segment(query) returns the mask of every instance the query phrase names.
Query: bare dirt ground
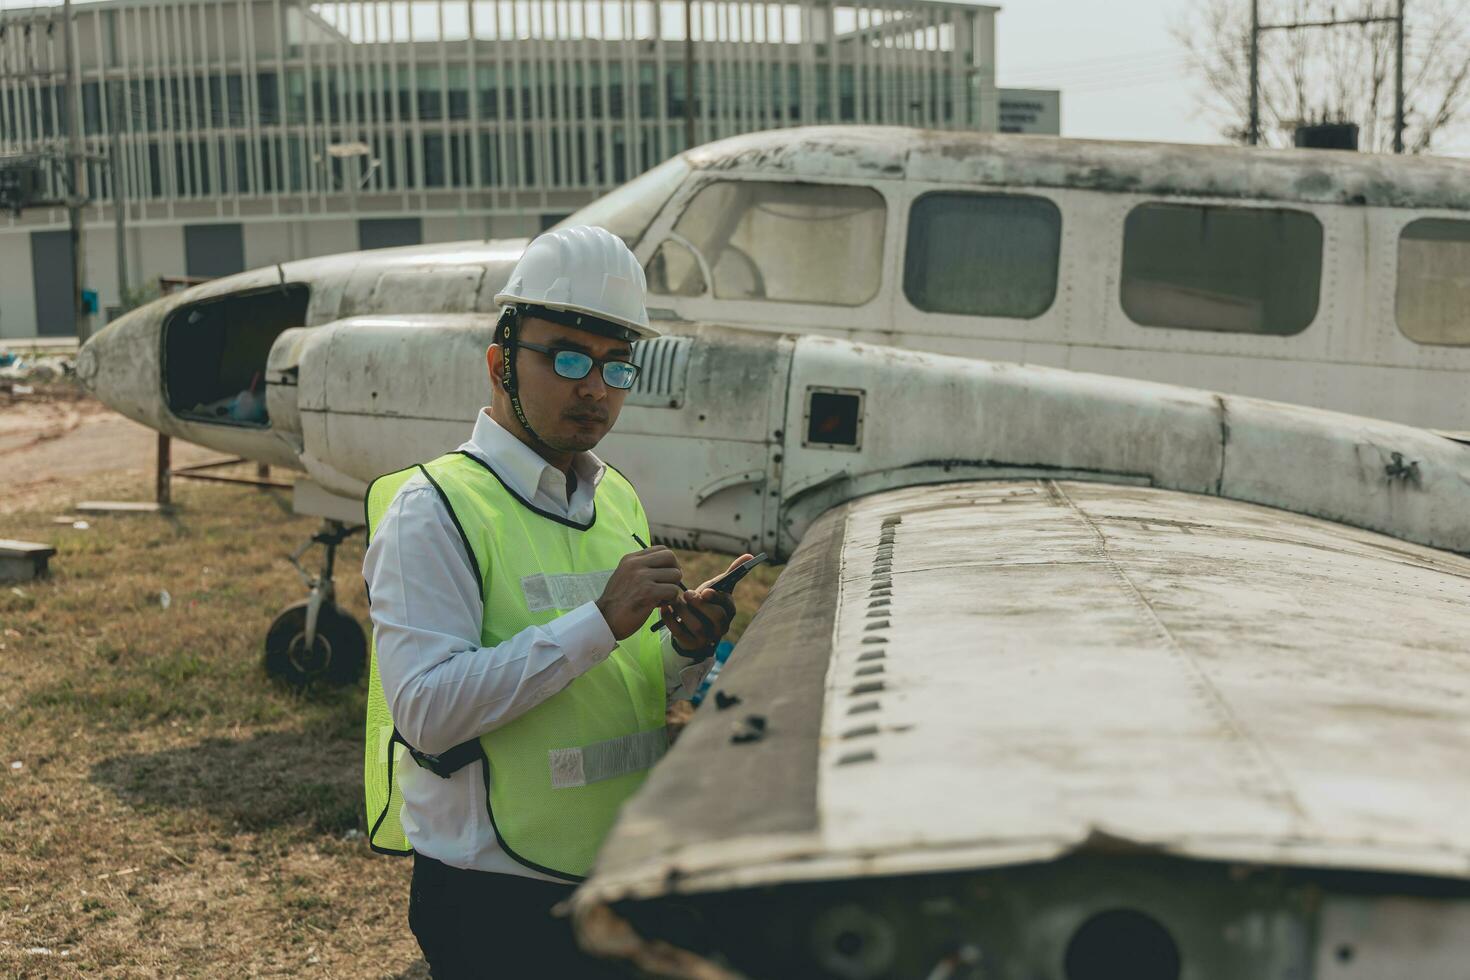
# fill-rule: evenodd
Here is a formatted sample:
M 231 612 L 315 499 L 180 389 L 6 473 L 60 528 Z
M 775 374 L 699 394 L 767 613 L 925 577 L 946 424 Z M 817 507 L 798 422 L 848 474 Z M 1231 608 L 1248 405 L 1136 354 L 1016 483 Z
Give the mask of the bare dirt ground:
M 0 588 L 0 976 L 289 976 L 422 978 L 427 975 L 406 922 L 409 861 L 372 854 L 363 838 L 361 775 L 364 684 L 302 697 L 270 684 L 261 667 L 261 639 L 275 612 L 304 593 L 285 556 L 312 533 L 316 521 L 292 514 L 288 492 L 178 481 L 172 516 L 88 516 L 85 529 L 55 522 L 79 499 L 150 499 L 154 434 L 71 394 L 21 407 L 0 401 L 0 537 L 49 542 L 58 549 L 50 579 Z M 359 535 L 339 552 L 338 601 L 358 622 L 367 623 Z M 762 568 L 739 593 L 739 635 L 776 573 Z M 726 566 L 722 556 L 681 553 L 688 579 L 703 579 Z M 176 463 L 193 459 L 175 446 Z
M 33 394 L 15 396 L 0 390 L 0 513 L 12 511 L 32 501 L 44 499 L 52 487 L 87 474 L 127 472 L 152 473 L 156 451 L 156 432 L 113 412 L 68 384 L 35 386 Z M 172 456 L 175 467 L 219 457 L 212 451 L 186 443 L 174 443 Z

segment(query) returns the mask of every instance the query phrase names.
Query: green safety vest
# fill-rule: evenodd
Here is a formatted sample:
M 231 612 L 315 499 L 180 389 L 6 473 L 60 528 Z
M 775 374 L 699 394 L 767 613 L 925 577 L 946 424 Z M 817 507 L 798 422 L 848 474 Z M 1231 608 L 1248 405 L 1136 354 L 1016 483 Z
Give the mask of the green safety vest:
M 641 786 L 649 768 L 666 751 L 664 676 L 659 638 L 644 625 L 620 643 L 608 658 L 572 681 L 567 687 L 517 718 L 451 751 L 463 760 L 466 749 L 484 768 L 489 816 L 502 849 L 526 867 L 573 881 L 586 875 L 623 802 Z M 639 548 L 632 535 L 648 540 L 648 522 L 631 483 L 610 467 L 597 487 L 592 520 L 585 526 L 539 510 L 510 490 L 488 465 L 460 451 L 376 479 L 366 492 L 368 539 L 403 483 L 422 472 L 442 497 L 473 559 L 484 601 L 481 646 L 497 645 L 532 625 L 544 624 L 599 596 L 622 556 Z M 438 762 L 411 749 L 396 731 L 382 690 L 375 641 L 372 648 L 367 707 L 364 781 L 370 844 L 375 851 L 412 854 L 401 824 L 402 796 L 394 774 L 403 766 Z

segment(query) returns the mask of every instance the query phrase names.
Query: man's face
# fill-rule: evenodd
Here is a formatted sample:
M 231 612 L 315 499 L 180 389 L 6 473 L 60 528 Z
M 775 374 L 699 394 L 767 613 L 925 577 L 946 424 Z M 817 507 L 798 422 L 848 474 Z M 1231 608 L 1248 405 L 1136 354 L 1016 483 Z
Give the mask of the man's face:
M 608 387 L 602 379 L 601 365 L 596 363 L 586 377 L 575 381 L 555 374 L 551 355 L 521 348 L 515 353 L 519 395 L 522 408 L 535 433 L 550 447 L 561 452 L 578 452 L 593 449 L 616 422 L 628 390 Z M 633 350 L 628 343 L 529 316 L 520 323 L 518 339 L 551 348 L 564 348 L 583 352 L 596 359 L 631 360 Z M 495 387 L 501 389 L 500 360 L 504 350 L 498 346 L 492 349 L 491 368 Z M 506 397 L 502 389 L 498 397 Z

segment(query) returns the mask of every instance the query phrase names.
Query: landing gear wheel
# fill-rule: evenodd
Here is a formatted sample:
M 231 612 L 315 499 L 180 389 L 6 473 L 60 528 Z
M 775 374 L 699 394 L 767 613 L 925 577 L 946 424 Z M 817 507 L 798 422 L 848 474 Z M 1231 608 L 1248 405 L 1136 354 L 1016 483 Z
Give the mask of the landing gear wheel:
M 361 676 L 366 660 L 366 640 L 363 630 L 356 620 L 331 604 L 323 604 L 319 612 L 314 642 L 308 647 L 305 640 L 308 600 L 303 600 L 285 608 L 271 624 L 265 640 L 265 668 L 268 676 L 299 690 L 315 685 L 342 686 L 353 683 Z

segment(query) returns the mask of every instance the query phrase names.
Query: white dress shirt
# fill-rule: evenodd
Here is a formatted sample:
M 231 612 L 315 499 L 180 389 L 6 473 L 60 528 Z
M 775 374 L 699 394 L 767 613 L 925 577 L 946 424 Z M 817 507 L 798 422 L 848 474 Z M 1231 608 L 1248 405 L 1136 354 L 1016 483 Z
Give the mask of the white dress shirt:
M 569 682 L 610 656 L 617 641 L 595 603 L 591 601 L 544 625 L 528 627 L 494 647 L 480 647 L 484 610 L 473 560 L 437 491 L 419 474 L 409 479 L 394 497 L 372 537 L 364 559 L 380 678 L 392 718 L 403 737 L 419 751 L 436 755 L 505 724 L 562 690 Z M 444 779 L 410 762 L 395 769 L 404 799 L 402 822 L 409 842 L 418 852 L 455 867 L 555 880 L 521 865 L 500 848 L 488 815 L 482 766 L 471 764 Z M 577 487 L 568 497 L 566 476 L 481 411 L 469 441 L 459 447 L 489 464 L 514 492 L 543 510 L 582 524 L 592 519 L 595 491 L 606 467 L 591 451 L 575 454 L 572 465 Z M 673 651 L 666 631 L 662 632 L 666 687 L 671 696 L 689 697 L 708 669 L 709 661 L 693 665 Z

